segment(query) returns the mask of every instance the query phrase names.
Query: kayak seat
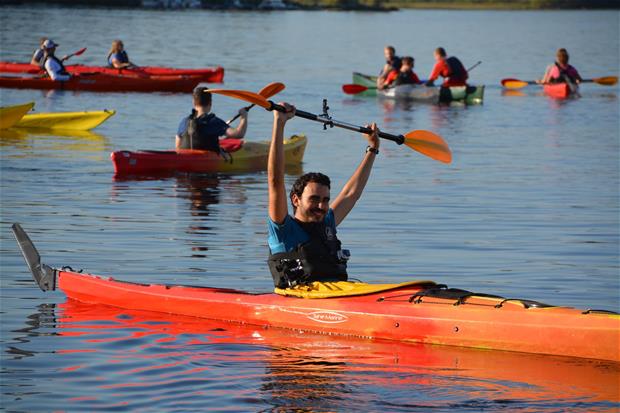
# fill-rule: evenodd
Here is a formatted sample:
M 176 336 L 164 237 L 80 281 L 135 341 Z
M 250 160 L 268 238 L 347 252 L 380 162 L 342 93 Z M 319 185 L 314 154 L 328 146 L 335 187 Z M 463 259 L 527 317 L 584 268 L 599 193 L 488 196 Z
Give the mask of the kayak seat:
M 235 152 L 242 148 L 244 141 L 241 139 L 226 138 L 228 139 L 224 139 L 220 140 L 220 148 L 226 152 L 230 153 Z

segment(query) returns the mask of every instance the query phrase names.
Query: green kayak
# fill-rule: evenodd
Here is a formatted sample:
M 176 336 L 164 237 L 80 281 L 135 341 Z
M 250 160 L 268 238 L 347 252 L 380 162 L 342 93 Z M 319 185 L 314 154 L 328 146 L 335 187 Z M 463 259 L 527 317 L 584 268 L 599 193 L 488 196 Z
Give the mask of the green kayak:
M 449 87 L 433 86 L 429 87 L 422 85 L 401 85 L 383 90 L 376 89 L 376 77 L 353 72 L 353 83 L 369 88 L 358 94 L 364 96 L 378 96 L 383 98 L 408 100 L 432 103 L 437 103 L 462 102 L 469 105 L 474 104 L 483 104 L 484 86 L 457 86 Z

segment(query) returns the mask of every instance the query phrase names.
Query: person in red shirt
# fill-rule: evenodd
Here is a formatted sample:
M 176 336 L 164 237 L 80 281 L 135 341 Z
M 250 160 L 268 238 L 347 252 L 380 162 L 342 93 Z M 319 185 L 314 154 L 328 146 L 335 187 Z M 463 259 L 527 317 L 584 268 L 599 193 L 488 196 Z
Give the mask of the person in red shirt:
M 468 73 L 458 58 L 454 57 L 446 57 L 445 48 L 439 47 L 434 52 L 436 63 L 426 84 L 428 86 L 433 86 L 436 79 L 441 75 L 444 79 L 442 86 L 446 87 L 453 86 L 467 86 Z
M 401 59 L 402 61 L 400 70 L 393 70 L 389 72 L 384 82 L 383 82 L 377 87 L 381 90 L 386 89 L 384 88 L 405 84 L 421 84 L 420 80 L 415 72 L 413 70 L 415 60 L 410 56 L 406 56 Z

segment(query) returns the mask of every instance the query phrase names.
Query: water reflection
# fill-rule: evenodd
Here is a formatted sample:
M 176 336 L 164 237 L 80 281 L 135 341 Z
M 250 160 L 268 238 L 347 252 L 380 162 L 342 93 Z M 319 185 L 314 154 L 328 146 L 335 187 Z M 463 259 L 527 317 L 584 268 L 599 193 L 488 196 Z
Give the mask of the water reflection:
M 572 411 L 581 412 L 612 410 L 619 407 L 619 365 L 612 363 L 501 352 L 365 340 L 333 336 L 304 334 L 294 331 L 262 328 L 201 319 L 121 309 L 67 300 L 57 306 L 43 305 L 27 319 L 25 328 L 16 331 L 8 351 L 3 399 L 8 410 L 35 411 L 45 399 L 45 410 L 90 411 L 120 407 L 128 411 L 145 408 L 163 411 L 180 408 L 199 411 L 205 404 L 214 403 L 238 411 L 274 408 L 304 411 L 355 411 L 362 406 L 368 411 L 404 410 L 465 410 L 506 409 L 528 411 Z M 39 386 L 35 393 L 24 390 L 45 378 L 54 377 L 54 387 Z M 33 358 L 35 363 L 31 369 L 24 365 L 24 358 Z
M 33 156 L 32 150 L 51 150 L 59 152 L 64 150 L 82 152 L 97 152 L 108 151 L 112 148 L 109 139 L 105 136 L 94 132 L 88 131 L 53 129 L 55 130 L 32 128 L 13 128 L 0 130 L 0 147 L 13 148 L 22 151 L 27 150 L 31 152 L 22 152 L 12 156 L 21 157 L 26 157 Z

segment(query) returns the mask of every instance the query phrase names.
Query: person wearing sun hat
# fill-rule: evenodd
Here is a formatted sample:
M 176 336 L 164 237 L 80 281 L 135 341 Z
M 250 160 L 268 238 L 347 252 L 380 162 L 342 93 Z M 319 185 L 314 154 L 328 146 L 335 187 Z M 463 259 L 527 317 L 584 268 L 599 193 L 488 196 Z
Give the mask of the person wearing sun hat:
M 52 80 L 57 81 L 65 81 L 70 79 L 71 75 L 67 71 L 64 66 L 61 59 L 58 59 L 55 55 L 55 51 L 58 45 L 52 39 L 46 39 L 42 46 L 45 52 L 44 59 L 44 67 L 47 73 Z

